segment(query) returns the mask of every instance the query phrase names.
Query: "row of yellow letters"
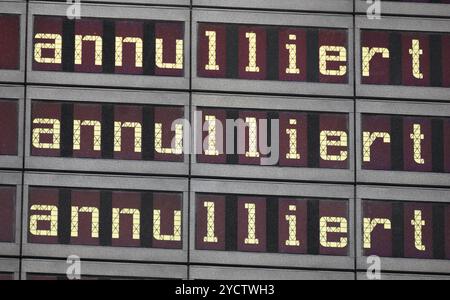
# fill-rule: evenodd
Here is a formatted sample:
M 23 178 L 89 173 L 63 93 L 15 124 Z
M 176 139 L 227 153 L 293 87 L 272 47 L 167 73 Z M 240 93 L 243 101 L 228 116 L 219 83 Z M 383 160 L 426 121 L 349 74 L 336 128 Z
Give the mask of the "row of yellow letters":
M 33 120 L 32 144 L 35 149 L 60 149 L 61 124 L 59 119 L 37 118 Z M 329 161 L 345 161 L 348 157 L 348 151 L 344 150 L 338 155 L 329 154 L 330 147 L 348 147 L 348 134 L 344 131 L 331 130 L 320 131 L 320 147 L 321 159 Z M 166 154 L 183 154 L 184 149 L 184 125 L 180 124 L 175 124 L 175 145 L 171 148 L 164 148 L 162 143 L 163 137 L 163 123 L 155 123 L 155 152 Z M 73 145 L 73 150 L 81 150 L 81 127 L 86 126 L 92 128 L 94 134 L 92 151 L 101 151 L 101 122 L 94 120 L 74 120 Z M 114 124 L 114 152 L 120 152 L 122 148 L 122 128 L 134 128 L 134 152 L 142 153 L 142 124 L 138 122 L 116 122 Z M 205 127 L 209 134 L 205 139 L 209 149 L 205 149 L 204 154 L 210 156 L 216 156 L 223 152 L 223 145 L 217 139 L 218 132 L 217 119 L 212 115 L 205 115 Z M 377 139 L 389 144 L 392 138 L 388 132 L 363 132 L 363 162 L 371 162 L 371 147 Z M 245 153 L 247 157 L 259 157 L 258 144 L 258 130 L 256 118 L 246 118 L 244 125 L 249 128 L 248 143 L 248 149 Z M 424 164 L 425 160 L 422 156 L 422 142 L 425 138 L 420 124 L 414 124 L 410 136 L 413 145 L 414 161 L 418 164 Z M 290 152 L 285 154 L 287 159 L 300 159 L 300 153 L 298 153 L 297 128 L 287 128 L 286 133 L 289 138 Z M 52 142 L 41 142 L 42 135 L 52 135 Z M 297 119 L 290 119 L 290 125 L 297 125 Z
M 322 247 L 331 248 L 343 248 L 347 247 L 349 230 L 347 218 L 338 216 L 322 216 L 320 220 L 319 240 Z M 57 237 L 58 233 L 58 207 L 54 205 L 31 205 L 30 210 L 30 219 L 29 226 L 30 234 L 37 236 Z M 169 234 L 161 234 L 161 210 L 153 209 L 153 236 L 154 240 L 171 241 L 182 241 L 182 212 L 174 209 L 173 216 L 173 232 Z M 120 221 L 122 215 L 131 215 L 133 222 L 131 227 L 133 240 L 140 240 L 140 210 L 136 208 L 112 208 L 112 239 L 120 239 Z M 79 219 L 79 214 L 86 213 L 91 215 L 91 238 L 99 238 L 99 209 L 95 207 L 85 207 L 71 206 L 71 237 L 78 237 Z M 363 248 L 370 249 L 372 244 L 372 233 L 377 226 L 382 226 L 386 230 L 392 230 L 391 220 L 383 218 L 363 218 Z M 259 241 L 256 231 L 256 221 L 258 217 L 256 203 L 245 203 L 247 214 L 248 225 L 247 234 L 244 243 L 258 245 Z M 215 206 L 213 202 L 203 201 L 204 207 L 207 211 L 207 231 L 203 239 L 204 243 L 219 243 L 218 238 L 215 233 Z M 425 251 L 426 247 L 423 242 L 422 228 L 428 224 L 422 219 L 422 210 L 415 210 L 411 225 L 414 231 L 414 243 L 416 250 Z M 286 246 L 299 247 L 301 242 L 297 234 L 297 216 L 288 214 L 285 219 L 289 226 L 289 239 L 284 242 Z M 330 240 L 328 233 L 339 233 L 344 235 L 337 240 Z M 289 212 L 295 212 L 297 208 L 295 205 L 289 205 Z
M 60 34 L 37 33 L 35 36 L 35 41 L 44 40 L 51 40 L 54 42 L 36 42 L 34 48 L 34 59 L 37 63 L 50 64 L 62 64 L 62 47 L 63 40 Z M 347 50 L 345 47 L 332 45 L 325 45 L 320 47 L 319 52 L 319 70 L 322 75 L 333 76 L 345 76 L 347 73 L 347 65 L 342 65 L 334 69 L 329 67 L 328 62 L 338 62 L 347 63 L 348 59 L 347 54 Z M 163 69 L 183 69 L 184 53 L 184 41 L 180 39 L 176 39 L 176 49 L 175 56 L 171 62 L 164 62 L 164 39 L 158 37 L 155 41 L 155 63 L 158 68 Z M 83 42 L 91 42 L 95 43 L 95 53 L 91 54 L 95 57 L 95 65 L 100 66 L 103 64 L 103 42 L 101 36 L 93 35 L 75 35 L 75 52 L 74 65 L 81 65 L 83 60 L 82 53 Z M 115 66 L 119 67 L 123 65 L 123 47 L 124 43 L 134 44 L 135 50 L 135 57 L 134 66 L 137 68 L 143 68 L 143 39 L 136 37 L 116 37 L 115 44 L 116 53 L 115 56 Z M 362 47 L 362 77 L 370 77 L 370 63 L 375 55 L 380 55 L 386 59 L 390 58 L 390 53 L 389 49 L 381 47 Z M 244 71 L 251 73 L 260 73 L 260 68 L 257 64 L 257 34 L 254 32 L 247 32 L 249 64 Z M 204 70 L 213 70 L 217 71 L 224 66 L 217 65 L 217 52 L 216 31 L 207 31 L 205 33 L 209 40 L 208 45 L 208 64 L 204 66 Z M 423 51 L 420 47 L 420 41 L 412 38 L 410 52 L 412 64 L 412 75 L 417 79 L 424 79 L 421 69 L 421 55 L 423 55 Z M 289 54 L 289 64 L 286 68 L 286 74 L 300 74 L 302 70 L 298 67 L 297 60 L 297 44 L 285 44 Z M 43 49 L 54 49 L 54 56 L 43 56 Z M 296 34 L 291 34 L 288 38 L 292 41 L 298 40 Z

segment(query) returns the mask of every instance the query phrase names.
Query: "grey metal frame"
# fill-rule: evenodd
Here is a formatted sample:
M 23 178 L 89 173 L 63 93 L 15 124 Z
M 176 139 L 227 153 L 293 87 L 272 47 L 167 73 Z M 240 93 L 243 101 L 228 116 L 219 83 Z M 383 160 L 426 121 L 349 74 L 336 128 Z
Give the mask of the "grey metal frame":
M 213 90 L 222 91 L 289 94 L 307 94 L 325 96 L 342 96 L 353 97 L 353 59 L 349 59 L 348 63 L 349 77 L 349 84 L 334 84 L 303 82 L 291 82 L 260 80 L 229 79 L 211 78 L 203 78 L 197 76 L 197 34 L 198 23 L 204 22 L 219 23 L 229 23 L 263 25 L 296 26 L 319 27 L 324 27 L 325 23 L 327 28 L 340 28 L 348 30 L 348 58 L 353 57 L 353 21 L 352 16 L 332 15 L 318 14 L 318 15 L 275 12 L 253 12 L 234 10 L 200 9 L 193 9 L 192 34 L 193 39 L 192 50 L 192 89 L 209 91 Z
M 5 155 L 0 155 L 0 167 L 10 169 L 18 169 L 23 167 L 23 134 L 24 126 L 23 122 L 24 114 L 24 97 L 25 89 L 23 86 L 9 85 L 0 85 L 0 99 L 9 99 L 17 101 L 18 105 L 18 114 L 17 118 L 18 122 L 17 145 L 17 156 Z
M 270 269 L 254 268 L 248 268 L 222 267 L 200 266 L 191 265 L 190 270 L 190 279 L 197 280 L 197 279 L 218 280 L 254 280 L 258 281 L 263 280 L 267 280 L 271 281 L 276 280 L 354 280 L 355 276 L 354 272 L 319 271 L 291 270 Z
M 243 265 L 250 266 L 263 266 L 301 268 L 316 268 L 342 270 L 353 270 L 355 266 L 354 245 L 353 231 L 354 225 L 354 217 L 352 213 L 354 210 L 354 191 L 353 186 L 322 184 L 300 184 L 246 181 L 201 179 L 192 179 L 190 195 L 191 195 L 190 208 L 191 217 L 190 228 L 190 262 L 194 264 L 197 263 Z M 349 207 L 349 255 L 344 257 L 340 256 L 284 254 L 240 252 L 212 251 L 208 250 L 195 250 L 196 206 L 195 193 L 212 193 L 231 194 L 275 196 L 298 197 L 337 198 L 348 199 Z
M 11 273 L 13 274 L 14 278 L 14 280 L 18 280 L 19 278 L 20 263 L 19 259 L 5 258 L 0 258 L 0 272 Z
M 383 0 L 381 4 L 381 11 L 382 15 L 393 15 L 391 14 L 400 15 L 410 15 L 433 16 L 450 17 L 450 8 L 448 4 L 428 3 L 419 3 L 409 2 L 403 3 L 387 1 Z M 365 0 L 355 0 L 355 4 L 356 12 L 361 13 L 366 13 L 369 6 Z
M 450 280 L 450 276 L 429 275 L 417 274 L 401 274 L 385 273 L 381 273 L 381 280 L 407 280 L 405 281 L 413 280 L 417 281 L 418 280 L 422 281 L 423 280 L 427 280 L 425 281 L 432 280 Z M 369 280 L 367 277 L 366 273 L 359 272 L 361 273 L 357 273 L 357 280 Z
M 357 223 L 356 232 L 357 240 L 356 244 L 357 250 L 357 270 L 367 270 L 367 257 L 363 256 L 362 239 L 362 199 L 377 200 L 383 200 L 423 202 L 446 203 L 450 203 L 450 190 L 442 189 L 420 188 L 369 186 L 358 186 L 356 190 L 357 192 L 356 207 Z M 399 258 L 381 257 L 381 264 L 382 272 L 398 271 L 405 272 L 440 273 L 450 275 L 450 260 Z
M 362 160 L 361 121 L 362 119 L 361 114 L 367 113 L 376 114 L 394 114 L 401 115 L 446 117 L 450 117 L 450 104 L 436 103 L 410 102 L 404 102 L 392 100 L 357 100 L 356 107 L 356 128 L 357 160 L 357 182 L 362 183 L 375 183 L 413 185 L 450 186 L 450 173 L 419 172 L 397 171 L 367 170 L 362 170 Z
M 354 125 L 353 100 L 327 99 L 322 98 L 316 99 L 285 97 L 252 96 L 216 94 L 194 93 L 192 96 L 192 109 L 194 113 L 197 107 L 208 107 L 252 109 L 307 111 L 315 111 L 341 113 L 349 113 L 349 169 L 342 170 L 330 169 L 266 166 L 235 165 L 196 163 L 196 155 L 191 156 L 192 167 L 191 172 L 193 176 L 234 177 L 266 179 L 293 180 L 328 181 L 335 182 L 354 182 Z M 195 142 L 197 138 L 195 131 L 192 140 Z M 195 144 L 191 144 L 191 149 L 194 149 Z
M 23 83 L 25 80 L 25 49 L 26 41 L 25 43 L 26 29 L 26 3 L 18 1 L 10 1 L 12 2 L 0 1 L 0 14 L 16 14 L 20 15 L 20 43 L 19 48 L 20 53 L 19 57 L 20 59 L 19 70 L 0 70 L 0 82 L 8 82 Z
M 319 1 L 301 0 L 291 1 L 293 0 L 280 0 L 276 1 L 264 0 L 246 0 L 248 1 L 232 0 L 225 1 L 217 0 L 193 0 L 193 5 L 196 6 L 216 7 L 239 8 L 253 8 L 276 9 L 302 11 L 317 11 L 340 12 L 344 12 L 353 13 L 353 0 L 323 0 Z
M 183 193 L 183 245 L 182 249 L 132 248 L 134 247 L 100 247 L 72 245 L 38 244 L 28 243 L 28 209 L 23 209 L 23 217 L 22 232 L 23 236 L 22 255 L 26 257 L 46 257 L 65 258 L 73 254 L 77 255 L 82 259 L 97 259 L 110 260 L 143 261 L 149 262 L 166 261 L 187 263 L 188 247 L 188 184 L 187 179 L 182 179 L 158 177 L 131 177 L 107 175 L 99 176 L 84 174 L 72 175 L 57 173 L 42 173 L 26 172 L 24 176 L 24 186 L 23 207 L 28 208 L 30 186 L 56 187 L 83 188 L 91 188 L 121 190 L 121 189 L 130 190 L 169 191 Z M 99 248 L 101 248 L 101 254 L 99 257 Z
M 188 175 L 189 169 L 189 154 L 184 154 L 184 162 L 145 161 L 139 160 L 96 159 L 88 158 L 69 158 L 47 157 L 31 156 L 31 100 L 69 101 L 124 104 L 146 104 L 169 105 L 184 107 L 185 119 L 189 120 L 189 94 L 178 92 L 134 91 L 124 90 L 115 90 L 80 88 L 42 87 L 28 87 L 27 92 L 26 109 L 27 113 L 26 120 L 25 147 L 25 168 L 30 169 L 60 170 L 63 165 L 65 170 L 80 171 L 149 174 L 155 174 Z
M 172 5 L 187 6 L 191 5 L 189 0 L 108 0 L 108 2 L 120 4 L 131 4 L 152 5 L 161 5 L 165 6 Z M 106 2 L 102 0 L 88 0 L 86 1 L 82 1 L 82 9 L 86 2 Z M 38 1 L 40 0 L 30 0 L 30 2 Z M 63 0 L 59 0 L 63 2 L 65 1 Z
M 134 75 L 81 73 L 50 71 L 32 71 L 33 51 L 28 51 L 27 57 L 28 65 L 28 70 L 27 79 L 29 83 L 56 84 L 61 84 L 91 86 L 110 86 L 170 89 L 189 89 L 190 51 L 190 41 L 189 10 L 185 8 L 153 8 L 142 6 L 129 6 L 113 4 L 83 4 L 82 17 L 111 18 L 130 18 L 136 20 L 152 20 L 181 21 L 185 22 L 184 45 L 184 69 L 185 73 L 184 77 Z M 65 3 L 58 3 L 52 4 L 40 2 L 32 2 L 30 5 L 30 12 L 28 18 L 29 27 L 28 32 L 28 45 L 33 46 L 33 39 L 34 26 L 33 15 L 42 15 L 65 16 L 69 5 Z
M 0 255 L 15 256 L 20 256 L 21 222 L 22 213 L 21 215 L 22 199 L 22 175 L 20 172 L 4 171 L 0 171 L 0 186 L 16 186 L 15 213 L 15 232 L 14 230 L 15 237 L 15 241 L 11 243 L 0 243 Z
M 400 17 L 384 17 L 380 20 L 370 20 L 366 17 L 358 16 L 356 18 L 355 38 L 356 42 L 356 59 L 357 65 L 355 66 L 356 80 L 356 97 L 379 97 L 404 99 L 443 100 L 449 101 L 449 88 L 441 87 L 422 87 L 385 85 L 361 84 L 361 44 L 360 31 L 366 29 L 411 31 L 420 32 L 450 32 L 450 20 L 436 19 L 431 19 L 421 18 L 423 19 Z M 411 4 L 402 3 L 406 5 L 413 5 Z
M 187 279 L 187 266 L 177 265 L 150 264 L 136 263 L 121 263 L 101 262 L 85 261 L 81 260 L 81 276 L 106 276 L 151 279 Z M 65 260 L 44 260 L 24 259 L 22 263 L 22 269 L 21 278 L 25 280 L 28 273 L 32 273 L 58 275 L 66 275 L 68 265 Z

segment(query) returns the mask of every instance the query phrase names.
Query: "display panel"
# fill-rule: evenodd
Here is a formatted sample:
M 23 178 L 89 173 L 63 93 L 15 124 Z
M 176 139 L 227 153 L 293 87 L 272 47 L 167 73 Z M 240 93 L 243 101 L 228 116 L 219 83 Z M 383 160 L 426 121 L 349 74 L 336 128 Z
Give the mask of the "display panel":
M 184 161 L 183 148 L 183 130 L 184 107 L 164 106 L 87 103 L 45 101 L 32 101 L 31 112 L 32 123 L 31 130 L 31 155 L 35 156 L 129 160 L 168 161 L 180 162 Z
M 232 98 L 238 93 L 254 93 L 255 101 L 280 93 L 297 97 L 272 99 L 273 105 L 247 103 L 238 99 L 223 99 L 212 93 L 217 102 L 201 101 L 198 106 L 203 115 L 201 137 L 208 147 L 192 155 L 192 171 L 169 173 L 186 176 L 264 179 L 282 181 L 341 182 L 353 192 L 354 175 L 357 183 L 408 185 L 415 194 L 421 186 L 446 186 L 450 167 L 450 123 L 447 112 L 432 113 L 431 104 L 420 104 L 424 109 L 399 109 L 390 99 L 388 109 L 367 105 L 355 132 L 352 109 L 331 107 L 322 97 L 333 96 L 353 98 L 353 23 L 352 10 L 334 9 L 326 0 L 299 8 L 306 0 L 274 2 L 259 0 L 233 5 L 213 0 L 203 5 L 229 7 L 219 10 L 223 17 L 215 19 L 214 9 L 191 9 L 195 44 L 191 58 L 187 22 L 140 21 L 144 18 L 170 20 L 177 9 L 166 7 L 167 14 L 148 14 L 143 6 L 135 6 L 136 15 L 126 12 L 130 7 L 103 3 L 79 20 L 66 20 L 63 10 L 56 12 L 52 7 L 34 2 L 30 4 L 28 45 L 19 45 L 29 53 L 27 81 L 31 84 L 65 84 L 66 97 L 31 96 L 27 89 L 27 134 L 25 170 L 93 171 L 102 173 L 96 184 L 84 183 L 81 188 L 40 188 L 44 181 L 31 183 L 31 197 L 35 190 L 55 190 L 31 205 L 54 206 L 58 208 L 57 237 L 33 237 L 26 217 L 43 213 L 25 205 L 24 256 L 63 256 L 82 245 L 93 249 L 88 260 L 126 260 L 130 250 L 139 254 L 133 260 L 153 261 L 146 246 L 168 253 L 156 259 L 185 267 L 186 261 L 166 249 L 182 249 L 166 240 L 154 240 L 154 222 L 142 219 L 145 211 L 154 219 L 154 207 L 161 208 L 160 217 L 174 221 L 160 226 L 160 235 L 175 233 L 175 211 L 182 209 L 173 193 L 131 192 L 137 179 L 125 179 L 127 186 L 116 191 L 96 190 L 90 188 L 117 188 L 107 184 L 111 172 L 139 172 L 137 165 L 148 167 L 145 171 L 157 176 L 174 167 L 169 161 L 182 162 L 191 169 L 182 148 L 188 143 L 182 137 L 187 128 L 171 130 L 173 120 L 185 117 L 188 105 L 195 108 L 195 102 L 164 101 L 164 97 L 145 100 L 150 88 L 165 91 L 180 88 L 171 85 L 180 77 L 189 76 L 189 56 L 193 62 L 192 84 L 183 86 L 184 91 L 229 91 Z M 340 264 L 342 258 L 354 262 L 352 236 L 353 201 L 328 199 L 332 197 L 347 199 L 347 195 L 293 192 L 283 184 L 261 192 L 237 189 L 238 180 L 226 190 L 215 190 L 215 185 L 199 194 L 192 192 L 191 225 L 190 262 L 194 264 L 227 264 L 236 275 L 236 265 L 263 265 L 284 269 L 278 273 L 289 278 L 290 268 L 307 268 L 310 276 L 325 277 L 323 270 L 345 269 L 351 278 L 354 264 Z M 361 31 L 361 78 L 365 92 L 355 96 L 418 99 L 425 101 L 447 101 L 446 88 L 450 86 L 450 57 L 446 50 L 450 39 L 444 20 L 421 20 L 433 7 L 435 16 L 447 16 L 444 6 L 449 0 L 382 1 L 383 19 L 366 26 L 374 29 Z M 450 223 L 448 204 L 418 202 L 440 200 L 418 197 L 417 202 L 394 196 L 363 201 L 363 220 L 357 220 L 357 229 L 371 229 L 371 247 L 357 252 L 356 260 L 365 260 L 365 255 L 400 258 L 423 258 L 406 260 L 409 266 L 390 265 L 387 270 L 395 272 L 446 273 L 446 269 L 423 259 L 439 259 L 438 264 L 445 265 L 450 253 Z M 5 100 L 23 98 L 3 94 L 0 103 L 0 155 L 14 156 L 22 162 L 21 120 L 23 101 Z M 260 144 L 259 127 L 263 119 L 280 121 L 279 158 L 272 168 L 258 167 L 266 157 Z M 226 134 L 221 138 L 218 123 L 225 120 L 249 119 L 243 135 L 246 145 L 243 154 L 220 153 L 220 145 L 227 146 Z M 113 213 L 109 224 L 95 234 L 93 215 L 97 208 L 100 221 L 105 203 L 110 210 L 119 209 L 119 227 L 113 228 Z M 19 69 L 20 46 L 14 53 L 18 60 L 6 54 L 14 47 L 3 48 L 2 40 L 12 35 L 1 33 L 0 38 L 0 69 Z M 16 30 L 14 16 L 5 14 L 20 12 L 7 10 L 0 15 L 0 28 Z M 109 247 L 130 247 L 97 252 L 102 241 L 101 230 L 111 233 Z M 72 97 L 78 90 L 72 85 L 95 86 L 90 98 Z M 414 14 L 409 27 L 398 18 L 389 21 L 384 12 L 394 15 Z M 52 211 L 39 222 L 38 230 L 51 230 Z M 343 249 L 323 246 L 324 231 L 330 243 L 349 242 Z M 72 231 L 72 206 L 78 207 L 78 232 Z M 125 89 L 141 87 L 143 98 L 136 100 Z M 299 96 L 313 95 L 318 105 L 304 105 Z M 29 276 L 55 276 L 64 272 L 32 271 Z M 140 212 L 140 240 L 136 239 L 137 218 L 125 211 Z M 340 221 L 324 227 L 319 220 L 323 217 Z M 353 163 L 353 141 L 358 145 L 358 164 Z M 152 193 L 152 207 L 143 207 L 145 198 Z M 379 223 L 364 223 L 364 218 L 387 219 Z M 295 6 L 306 13 L 283 14 Z M 120 101 L 109 98 L 113 93 L 126 94 Z M 366 19 L 365 10 L 356 9 L 359 19 Z M 0 220 L 7 220 L 4 214 L 9 208 L 0 208 Z M 388 11 L 394 2 L 405 9 Z M 99 91 L 98 85 L 121 88 Z M 110 205 L 101 197 L 111 192 Z M 248 7 L 241 14 L 231 7 Z M 172 188 L 151 186 L 147 189 L 168 190 Z M 274 144 L 274 135 L 268 134 L 268 144 Z M 94 167 L 72 167 L 81 162 Z M 8 25 L 1 26 L 5 16 L 10 17 Z M 212 272 L 205 271 L 205 278 L 213 278 Z M 20 216 L 11 214 L 13 225 Z M 321 138 L 324 131 L 329 133 L 328 139 Z M 349 21 L 348 30 L 343 22 L 344 17 Z M 61 199 L 71 199 L 68 207 Z M 379 172 L 375 170 L 400 171 L 407 172 Z M 251 8 L 266 10 L 252 13 Z M 151 244 L 142 237 L 144 231 Z M 157 82 L 157 76 L 168 76 Z M 95 208 L 85 212 L 82 207 Z M 254 269 L 256 279 L 260 268 Z M 204 0 L 192 0 L 199 5 Z M 348 223 L 346 234 L 344 218 Z
M 122 74 L 139 75 L 170 76 L 184 77 L 184 23 L 172 21 L 146 21 L 136 20 L 96 18 L 84 18 L 77 20 L 70 20 L 64 17 L 56 16 L 34 16 L 34 22 L 32 67 L 33 71 L 56 71 L 82 73 Z
M 0 281 L 7 280 L 14 280 L 14 274 L 10 273 L 0 273 Z
M 207 250 L 274 253 L 347 256 L 349 252 L 349 205 L 347 200 L 283 197 L 255 196 L 241 195 L 196 193 L 196 213 L 195 250 Z
M 395 31 L 361 30 L 361 84 L 409 86 L 436 87 L 450 87 L 450 55 L 447 50 L 450 46 L 450 35 L 445 33 Z
M 4 100 L 0 99 L 0 129 L 1 127 L 0 136 L 0 155 L 18 155 L 18 113 L 19 115 L 18 101 L 12 100 Z
M 11 243 L 15 241 L 15 237 L 16 211 L 16 188 L 11 186 L 0 186 L 0 220 L 1 224 L 0 229 L 0 243 Z
M 20 65 L 20 15 L 0 14 L 0 69 L 14 70 L 18 70 Z
M 28 243 L 102 246 L 177 249 L 182 249 L 182 194 L 173 192 L 147 192 L 79 189 L 30 187 L 28 213 L 29 217 L 28 228 Z
M 325 83 L 348 83 L 349 79 L 348 52 L 348 30 L 340 29 L 308 28 L 296 27 L 227 24 L 219 23 L 198 23 L 198 34 L 197 73 L 198 77 L 282 81 L 312 82 Z
M 362 168 L 368 170 L 382 170 L 424 172 L 450 173 L 450 118 L 436 117 L 424 117 L 388 115 L 362 114 L 362 130 L 361 134 L 362 142 Z
M 197 144 L 201 151 L 197 156 L 197 163 L 247 165 L 268 165 L 284 167 L 324 168 L 337 169 L 349 169 L 349 115 L 342 113 L 325 113 L 265 110 L 224 109 L 218 108 L 197 107 L 196 116 L 201 122 L 203 131 L 201 140 L 197 140 Z M 270 153 L 265 148 L 269 145 L 279 149 L 272 149 Z M 279 124 L 278 132 L 272 128 L 273 124 Z M 274 157 L 274 153 L 278 153 L 278 157 Z
M 450 241 L 448 238 L 450 235 L 450 205 L 445 203 L 388 201 L 362 200 L 363 252 L 365 256 L 376 255 L 384 257 L 412 258 L 429 259 L 450 259 Z

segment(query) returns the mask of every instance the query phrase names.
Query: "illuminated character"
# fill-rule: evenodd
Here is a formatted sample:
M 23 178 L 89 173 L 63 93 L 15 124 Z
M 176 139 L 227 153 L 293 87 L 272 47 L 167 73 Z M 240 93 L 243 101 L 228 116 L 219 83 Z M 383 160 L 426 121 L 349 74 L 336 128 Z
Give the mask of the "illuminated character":
M 347 160 L 348 156 L 348 150 L 342 150 L 339 155 L 333 155 L 328 153 L 329 147 L 348 147 L 348 136 L 346 132 L 342 131 L 326 131 L 328 130 L 320 132 L 320 156 L 322 160 L 329 161 L 343 161 Z M 330 140 L 329 137 L 336 137 L 340 140 Z
M 392 229 L 392 225 L 390 220 L 389 219 L 381 218 L 373 218 L 375 219 L 368 218 L 364 218 L 363 221 L 363 248 L 367 249 L 371 249 L 372 245 L 372 233 L 377 226 L 378 225 L 383 225 L 384 229 L 386 230 L 390 230 Z
M 291 129 L 286 129 L 286 134 L 290 135 L 289 136 L 289 153 L 286 154 L 286 158 L 289 159 L 295 159 L 297 160 L 301 158 L 299 152 L 298 154 L 297 145 L 297 129 L 293 128 L 289 128 Z M 289 124 L 292 125 L 297 125 L 297 120 L 295 119 L 289 119 Z
M 87 213 L 91 214 L 91 237 L 94 238 L 99 238 L 99 224 L 100 216 L 99 209 L 95 207 L 84 207 L 72 206 L 71 211 L 71 237 L 75 238 L 79 236 L 79 214 L 82 213 Z
M 414 210 L 414 218 L 415 219 L 411 220 L 411 224 L 414 228 L 414 244 L 416 249 L 420 251 L 426 251 L 426 247 L 423 243 L 423 234 L 422 229 L 426 224 L 426 223 L 422 218 L 422 211 L 420 210 Z
M 245 238 L 244 243 L 250 245 L 257 245 L 259 244 L 259 240 L 256 236 L 256 216 L 257 218 L 256 211 L 256 204 L 254 203 L 245 203 L 245 209 L 247 209 L 247 214 L 248 212 L 247 219 L 248 221 L 247 226 L 248 224 L 247 233 L 247 238 Z
M 134 130 L 134 152 L 139 153 L 143 152 L 142 151 L 142 125 L 138 122 L 121 122 L 118 121 L 114 122 L 114 151 L 117 152 L 121 152 L 122 146 L 122 128 L 133 128 Z
M 218 127 L 222 128 L 222 124 L 216 124 L 221 122 L 217 120 L 215 116 L 211 115 L 206 115 L 205 118 L 206 123 L 208 132 L 207 142 L 207 146 L 204 152 L 206 156 L 207 155 L 212 156 L 217 156 L 219 155 L 219 151 L 217 147 L 217 127 Z
M 32 143 L 34 148 L 41 149 L 60 149 L 60 141 L 61 127 L 59 119 L 37 118 L 33 120 L 33 124 L 38 125 L 52 126 L 43 128 L 41 127 L 33 128 L 32 133 Z M 46 143 L 41 141 L 41 135 L 48 135 L 52 136 L 52 142 Z
M 371 160 L 371 147 L 376 140 L 380 138 L 381 140 L 382 138 L 384 143 L 391 143 L 391 137 L 389 133 L 385 132 L 363 132 L 363 161 L 366 162 L 370 162 Z
M 300 70 L 297 66 L 297 45 L 295 44 L 286 44 L 286 48 L 289 52 L 289 66 L 286 70 L 286 74 L 300 74 Z M 290 34 L 289 36 L 289 40 L 292 41 L 296 41 L 298 37 L 294 34 Z
M 218 243 L 218 239 L 215 235 L 215 203 L 206 201 L 203 204 L 207 211 L 207 231 L 206 236 L 202 240 L 206 243 Z
M 248 57 L 249 61 L 248 67 L 247 65 L 245 69 L 246 72 L 255 73 L 259 73 L 260 69 L 257 65 L 257 34 L 254 32 L 248 32 L 246 33 L 246 37 L 248 40 L 249 46 L 248 51 L 249 59 Z
M 374 48 L 366 47 L 362 47 L 362 76 L 365 77 L 370 77 L 370 63 L 373 58 L 376 54 L 381 54 L 383 58 L 390 58 L 390 54 L 389 49 L 380 47 L 372 47 Z
M 168 148 L 163 147 L 163 124 L 161 123 L 155 123 L 155 150 L 157 153 L 164 154 L 176 154 L 178 155 L 183 154 L 183 136 L 184 132 L 183 128 L 183 124 L 175 124 L 175 132 L 174 147 Z
M 249 128 L 249 133 L 248 142 L 249 144 L 248 151 L 246 151 L 245 156 L 254 158 L 260 156 L 260 154 L 258 150 L 258 128 L 257 119 L 253 117 L 246 117 L 245 121 Z
M 58 234 L 58 207 L 53 205 L 33 205 L 30 207 L 30 218 L 29 227 L 31 235 L 39 236 L 56 237 Z M 43 222 L 49 223 L 48 229 L 39 229 L 42 227 L 39 225 Z M 32 211 L 43 212 L 47 212 L 43 214 L 31 214 Z
M 100 121 L 90 120 L 74 120 L 73 133 L 73 150 L 80 150 L 81 148 L 81 130 L 82 126 L 85 126 L 92 127 L 93 131 L 93 150 L 96 151 L 101 151 L 101 131 L 102 127 Z
M 205 65 L 205 70 L 214 71 L 219 71 L 220 67 L 217 63 L 217 32 L 215 31 L 206 31 L 205 34 L 208 38 L 209 39 L 208 46 L 208 63 L 209 64 Z
M 103 41 L 101 36 L 91 35 L 75 35 L 75 65 L 82 65 L 83 61 L 83 43 L 86 42 L 94 42 L 95 44 L 94 57 L 96 67 L 97 66 L 102 66 L 103 62 Z
M 53 40 L 53 42 L 43 42 L 45 43 L 36 42 L 34 45 L 34 59 L 37 63 L 50 64 L 62 64 L 62 36 L 58 34 L 53 34 L 37 33 L 35 36 L 35 40 Z M 52 57 L 43 57 L 43 49 L 53 49 L 54 51 Z
M 421 71 L 420 58 L 422 54 L 423 56 L 423 51 L 420 47 L 420 41 L 413 38 L 412 43 L 412 47 L 413 48 L 409 49 L 409 53 L 412 57 L 412 73 L 415 79 L 424 79 L 424 75 Z
M 328 233 L 343 233 L 348 234 L 348 222 L 346 218 L 340 217 L 320 217 L 320 246 L 327 248 L 345 248 L 348 244 L 348 237 L 341 237 L 338 242 L 329 241 L 328 237 Z M 329 223 L 338 224 L 338 226 L 330 226 Z
M 347 50 L 345 47 L 337 46 L 321 46 L 319 49 L 319 66 L 320 74 L 330 76 L 345 76 L 347 73 L 347 65 L 341 65 L 338 70 L 335 70 L 328 68 L 328 62 L 347 62 Z M 332 55 L 328 52 L 337 52 L 337 55 Z
M 286 215 L 286 221 L 288 222 L 289 228 L 289 239 L 285 241 L 285 245 L 288 246 L 296 246 L 296 247 L 300 246 L 300 242 L 297 238 L 297 216 L 295 215 Z M 289 205 L 289 211 L 292 212 L 296 212 L 298 208 L 294 205 Z
M 154 209 L 153 214 L 153 239 L 160 241 L 181 241 L 182 237 L 182 217 L 181 210 L 174 210 L 173 215 L 173 234 L 161 234 L 161 210 Z
M 122 208 L 124 209 L 117 208 L 113 208 L 112 213 L 112 238 L 115 239 L 119 239 L 120 237 L 120 219 L 121 215 L 131 215 L 132 217 L 132 239 L 137 240 L 141 239 L 140 238 L 140 213 L 139 209 L 131 208 Z
M 179 39 L 176 40 L 176 46 L 175 61 L 174 63 L 170 63 L 164 62 L 164 40 L 161 38 L 156 38 L 156 56 L 155 58 L 156 66 L 161 69 L 183 69 L 183 62 L 184 58 L 183 57 L 184 53 L 183 44 L 183 40 Z
M 123 44 L 125 43 L 129 43 L 134 45 L 135 49 L 135 67 L 138 68 L 142 68 L 143 66 L 143 41 L 141 38 L 133 37 L 116 37 L 115 48 L 116 48 L 115 65 L 116 67 L 120 67 L 123 66 Z
M 414 159 L 415 163 L 422 165 L 426 163 L 422 156 L 422 140 L 426 139 L 425 138 L 425 135 L 421 133 L 421 125 L 419 124 L 413 124 L 413 132 L 414 133 L 410 134 L 410 138 L 413 140 L 413 147 Z

